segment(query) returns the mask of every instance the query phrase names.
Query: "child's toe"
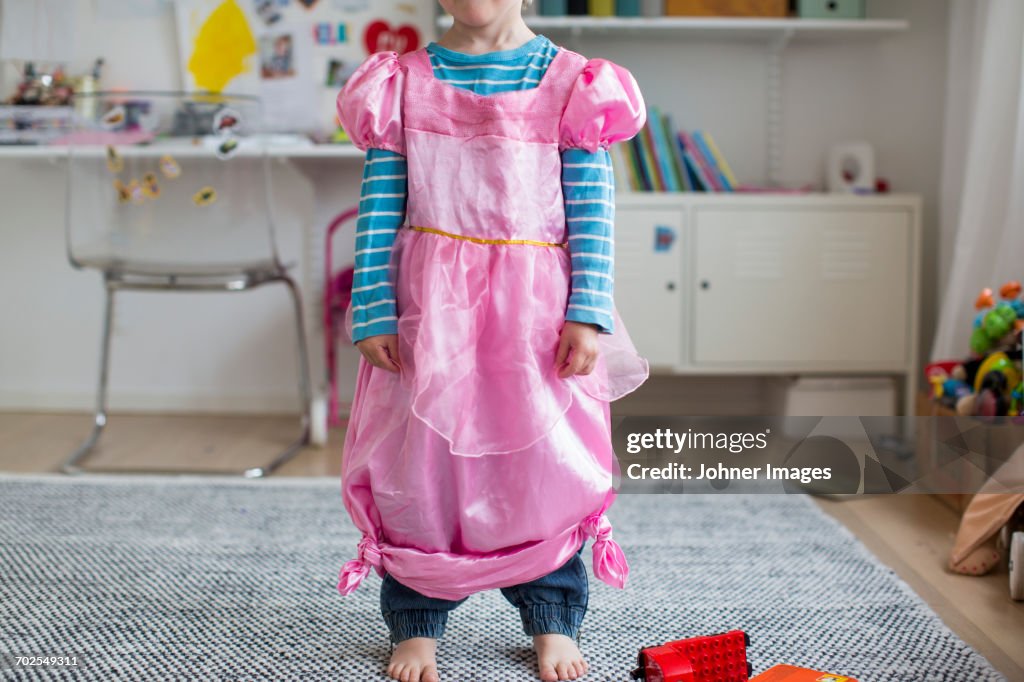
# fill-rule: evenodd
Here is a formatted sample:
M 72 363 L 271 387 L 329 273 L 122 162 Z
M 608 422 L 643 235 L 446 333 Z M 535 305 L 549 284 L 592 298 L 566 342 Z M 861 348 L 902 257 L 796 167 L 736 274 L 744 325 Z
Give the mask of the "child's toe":
M 432 665 L 427 665 L 424 669 L 420 679 L 423 682 L 439 682 L 439 676 L 436 667 Z
M 540 679 L 544 682 L 558 682 L 558 674 L 552 664 L 546 663 L 540 665 Z

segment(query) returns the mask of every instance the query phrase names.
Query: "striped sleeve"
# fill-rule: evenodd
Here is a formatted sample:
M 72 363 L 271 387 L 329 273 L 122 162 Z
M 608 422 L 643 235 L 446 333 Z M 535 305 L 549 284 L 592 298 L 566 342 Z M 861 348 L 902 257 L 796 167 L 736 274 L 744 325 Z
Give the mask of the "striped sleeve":
M 613 333 L 613 269 L 614 178 L 609 153 L 602 148 L 594 152 L 573 148 L 562 151 L 562 181 L 571 265 L 571 288 L 566 316 L 567 321 L 595 324 L 602 333 Z
M 391 252 L 397 231 L 404 222 L 407 196 L 407 162 L 405 157 L 392 151 L 371 148 L 367 152 L 364 168 L 355 242 L 355 266 L 352 294 L 352 329 L 353 343 L 372 336 L 397 333 L 397 309 L 394 287 L 389 274 Z

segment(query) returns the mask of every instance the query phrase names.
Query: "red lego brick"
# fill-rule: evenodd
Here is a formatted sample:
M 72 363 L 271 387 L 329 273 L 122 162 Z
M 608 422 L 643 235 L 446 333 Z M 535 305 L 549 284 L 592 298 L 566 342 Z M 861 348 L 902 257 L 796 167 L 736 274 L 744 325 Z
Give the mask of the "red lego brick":
M 746 650 L 750 640 L 743 631 L 735 630 L 721 634 L 678 640 L 661 645 L 642 649 L 638 657 L 638 667 L 632 673 L 633 679 L 649 682 L 748 682 L 752 670 L 746 660 Z

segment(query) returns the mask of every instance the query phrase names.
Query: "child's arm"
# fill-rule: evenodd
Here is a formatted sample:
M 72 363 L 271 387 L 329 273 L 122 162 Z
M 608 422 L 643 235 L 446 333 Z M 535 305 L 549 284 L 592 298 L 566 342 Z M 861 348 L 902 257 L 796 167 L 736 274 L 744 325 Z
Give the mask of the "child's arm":
M 405 72 L 395 51 L 371 54 L 349 79 L 337 99 L 338 119 L 356 147 L 368 153 L 364 167 L 355 251 L 355 268 L 352 298 L 352 338 L 367 361 L 376 367 L 395 372 L 399 371 L 397 332 L 397 307 L 393 283 L 390 278 L 392 248 L 397 230 L 403 225 L 407 195 L 407 168 L 401 111 L 401 105 Z
M 562 183 L 572 270 L 570 297 L 565 320 L 594 325 L 602 333 L 612 333 L 614 250 L 613 232 L 614 216 L 614 180 L 609 153 L 603 149 L 592 152 L 582 149 L 568 149 L 562 152 Z
M 395 235 L 404 221 L 407 197 L 407 162 L 405 157 L 392 151 L 370 148 L 367 152 L 361 188 L 360 208 L 355 241 L 355 266 L 352 295 L 352 339 L 361 352 L 372 365 L 391 371 L 397 371 L 399 367 L 397 340 L 397 310 L 394 286 L 390 276 L 390 262 Z
M 598 332 L 613 333 L 613 265 L 614 185 L 608 148 L 612 144 L 631 138 L 642 128 L 646 119 L 646 109 L 636 81 L 627 70 L 607 60 L 595 59 L 588 62 L 574 85 L 560 123 L 560 148 L 562 152 L 562 181 L 571 263 L 571 287 L 564 326 L 556 356 L 556 365 L 562 378 L 577 374 L 588 374 L 594 369 L 598 355 Z

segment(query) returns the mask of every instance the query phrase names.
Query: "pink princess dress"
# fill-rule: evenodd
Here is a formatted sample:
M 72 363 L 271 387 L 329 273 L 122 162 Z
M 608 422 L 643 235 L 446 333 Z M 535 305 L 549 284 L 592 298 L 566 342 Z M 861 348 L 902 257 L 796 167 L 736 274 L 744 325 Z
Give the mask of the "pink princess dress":
M 608 403 L 637 388 L 648 376 L 647 362 L 637 354 L 617 313 L 613 333 L 599 335 L 601 357 L 591 375 L 558 378 L 555 357 L 566 315 L 571 271 L 561 181 L 561 151 L 572 147 L 594 151 L 635 135 L 645 122 L 645 106 L 632 74 L 615 64 L 559 49 L 536 88 L 482 96 L 435 79 L 425 48 L 400 56 L 392 52 L 375 53 L 355 72 L 338 98 L 341 122 L 358 149 L 379 148 L 405 155 L 408 163 L 406 224 L 396 235 L 389 269 L 395 287 L 401 373 L 374 368 L 361 357 L 343 456 L 342 485 L 345 508 L 363 535 L 356 559 L 343 565 L 338 588 L 343 595 L 355 590 L 371 568 L 428 597 L 457 600 L 479 591 L 530 582 L 563 566 L 587 538 L 593 538 L 593 574 L 611 585 L 624 588 L 629 568 L 604 513 L 614 500 L 613 476 L 618 466 L 612 449 Z

